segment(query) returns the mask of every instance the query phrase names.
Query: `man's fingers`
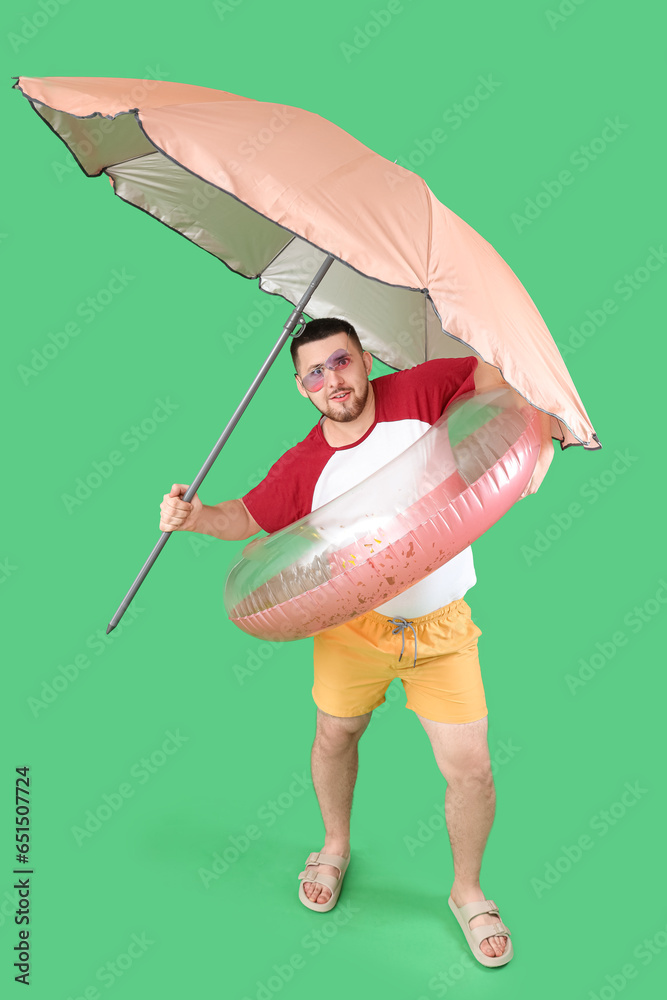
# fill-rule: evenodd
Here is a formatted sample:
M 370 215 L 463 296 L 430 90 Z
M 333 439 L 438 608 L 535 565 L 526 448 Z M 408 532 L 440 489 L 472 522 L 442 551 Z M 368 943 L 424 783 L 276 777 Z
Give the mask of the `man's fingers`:
M 170 494 L 165 494 L 163 498 L 163 502 L 160 508 L 167 507 L 174 510 L 182 509 L 183 510 L 191 510 L 193 506 L 192 502 L 183 500 Z
M 188 512 L 183 512 L 163 511 L 160 520 L 160 527 L 164 526 L 163 531 L 167 528 L 179 528 L 187 518 Z
M 181 509 L 188 510 L 192 508 L 192 503 L 188 501 L 183 501 L 182 499 L 176 498 L 166 495 L 163 501 L 163 505 L 175 510 Z
M 165 531 L 177 530 L 182 526 L 189 516 L 193 507 L 192 503 L 184 501 L 166 494 L 160 506 L 161 513 L 160 524 L 160 530 Z
M 160 530 L 168 531 L 181 529 L 195 509 L 194 502 L 182 500 L 182 496 L 189 488 L 188 484 L 173 483 L 170 493 L 164 494 L 160 509 L 161 513 L 160 522 Z

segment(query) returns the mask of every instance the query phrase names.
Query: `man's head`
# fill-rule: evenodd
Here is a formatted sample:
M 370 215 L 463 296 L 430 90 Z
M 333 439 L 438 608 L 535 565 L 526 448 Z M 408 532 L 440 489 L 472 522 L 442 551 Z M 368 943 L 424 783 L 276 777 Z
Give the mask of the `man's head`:
M 345 320 L 334 318 L 327 318 L 309 322 L 300 336 L 292 339 L 291 352 L 296 371 L 295 376 L 297 387 L 302 396 L 310 399 L 319 411 L 332 420 L 346 422 L 354 420 L 362 413 L 368 397 L 369 389 L 368 376 L 372 366 L 372 356 L 363 350 L 357 334 L 353 326 Z

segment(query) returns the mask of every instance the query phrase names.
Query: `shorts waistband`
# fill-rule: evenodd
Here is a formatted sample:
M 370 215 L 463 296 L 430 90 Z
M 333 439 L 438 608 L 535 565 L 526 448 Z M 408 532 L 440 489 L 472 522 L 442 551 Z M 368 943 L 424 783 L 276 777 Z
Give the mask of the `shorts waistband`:
M 457 611 L 465 602 L 464 598 L 460 598 L 428 614 L 407 619 L 410 622 L 416 626 L 453 613 Z M 386 616 L 374 610 L 370 610 L 360 617 L 372 620 L 382 624 L 386 624 L 389 628 L 392 621 L 395 616 Z

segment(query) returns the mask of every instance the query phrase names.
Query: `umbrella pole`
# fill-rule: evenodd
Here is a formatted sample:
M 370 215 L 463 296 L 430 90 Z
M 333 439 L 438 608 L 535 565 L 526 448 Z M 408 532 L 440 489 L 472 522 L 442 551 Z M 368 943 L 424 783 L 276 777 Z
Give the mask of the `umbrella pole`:
M 188 488 L 182 499 L 190 502 L 210 469 L 272 364 L 299 321 L 303 310 L 334 260 L 333 255 L 328 255 L 322 264 L 285 324 L 282 334 L 265 361 L 193 482 Z M 164 531 L 140 571 L 117 610 L 107 628 L 107 634 L 113 630 L 121 619 L 163 547 L 173 532 Z

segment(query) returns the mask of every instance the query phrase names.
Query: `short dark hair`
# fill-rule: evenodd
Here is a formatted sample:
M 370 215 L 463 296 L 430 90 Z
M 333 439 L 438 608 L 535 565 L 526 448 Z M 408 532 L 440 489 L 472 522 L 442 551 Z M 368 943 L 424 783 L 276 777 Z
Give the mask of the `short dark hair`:
M 299 345 L 321 340 L 341 332 L 348 334 L 350 339 L 358 346 L 359 352 L 363 354 L 363 349 L 357 333 L 353 325 L 347 321 L 336 317 L 311 320 L 307 323 L 299 337 L 291 337 L 290 351 L 296 372 L 297 369 L 297 354 Z

